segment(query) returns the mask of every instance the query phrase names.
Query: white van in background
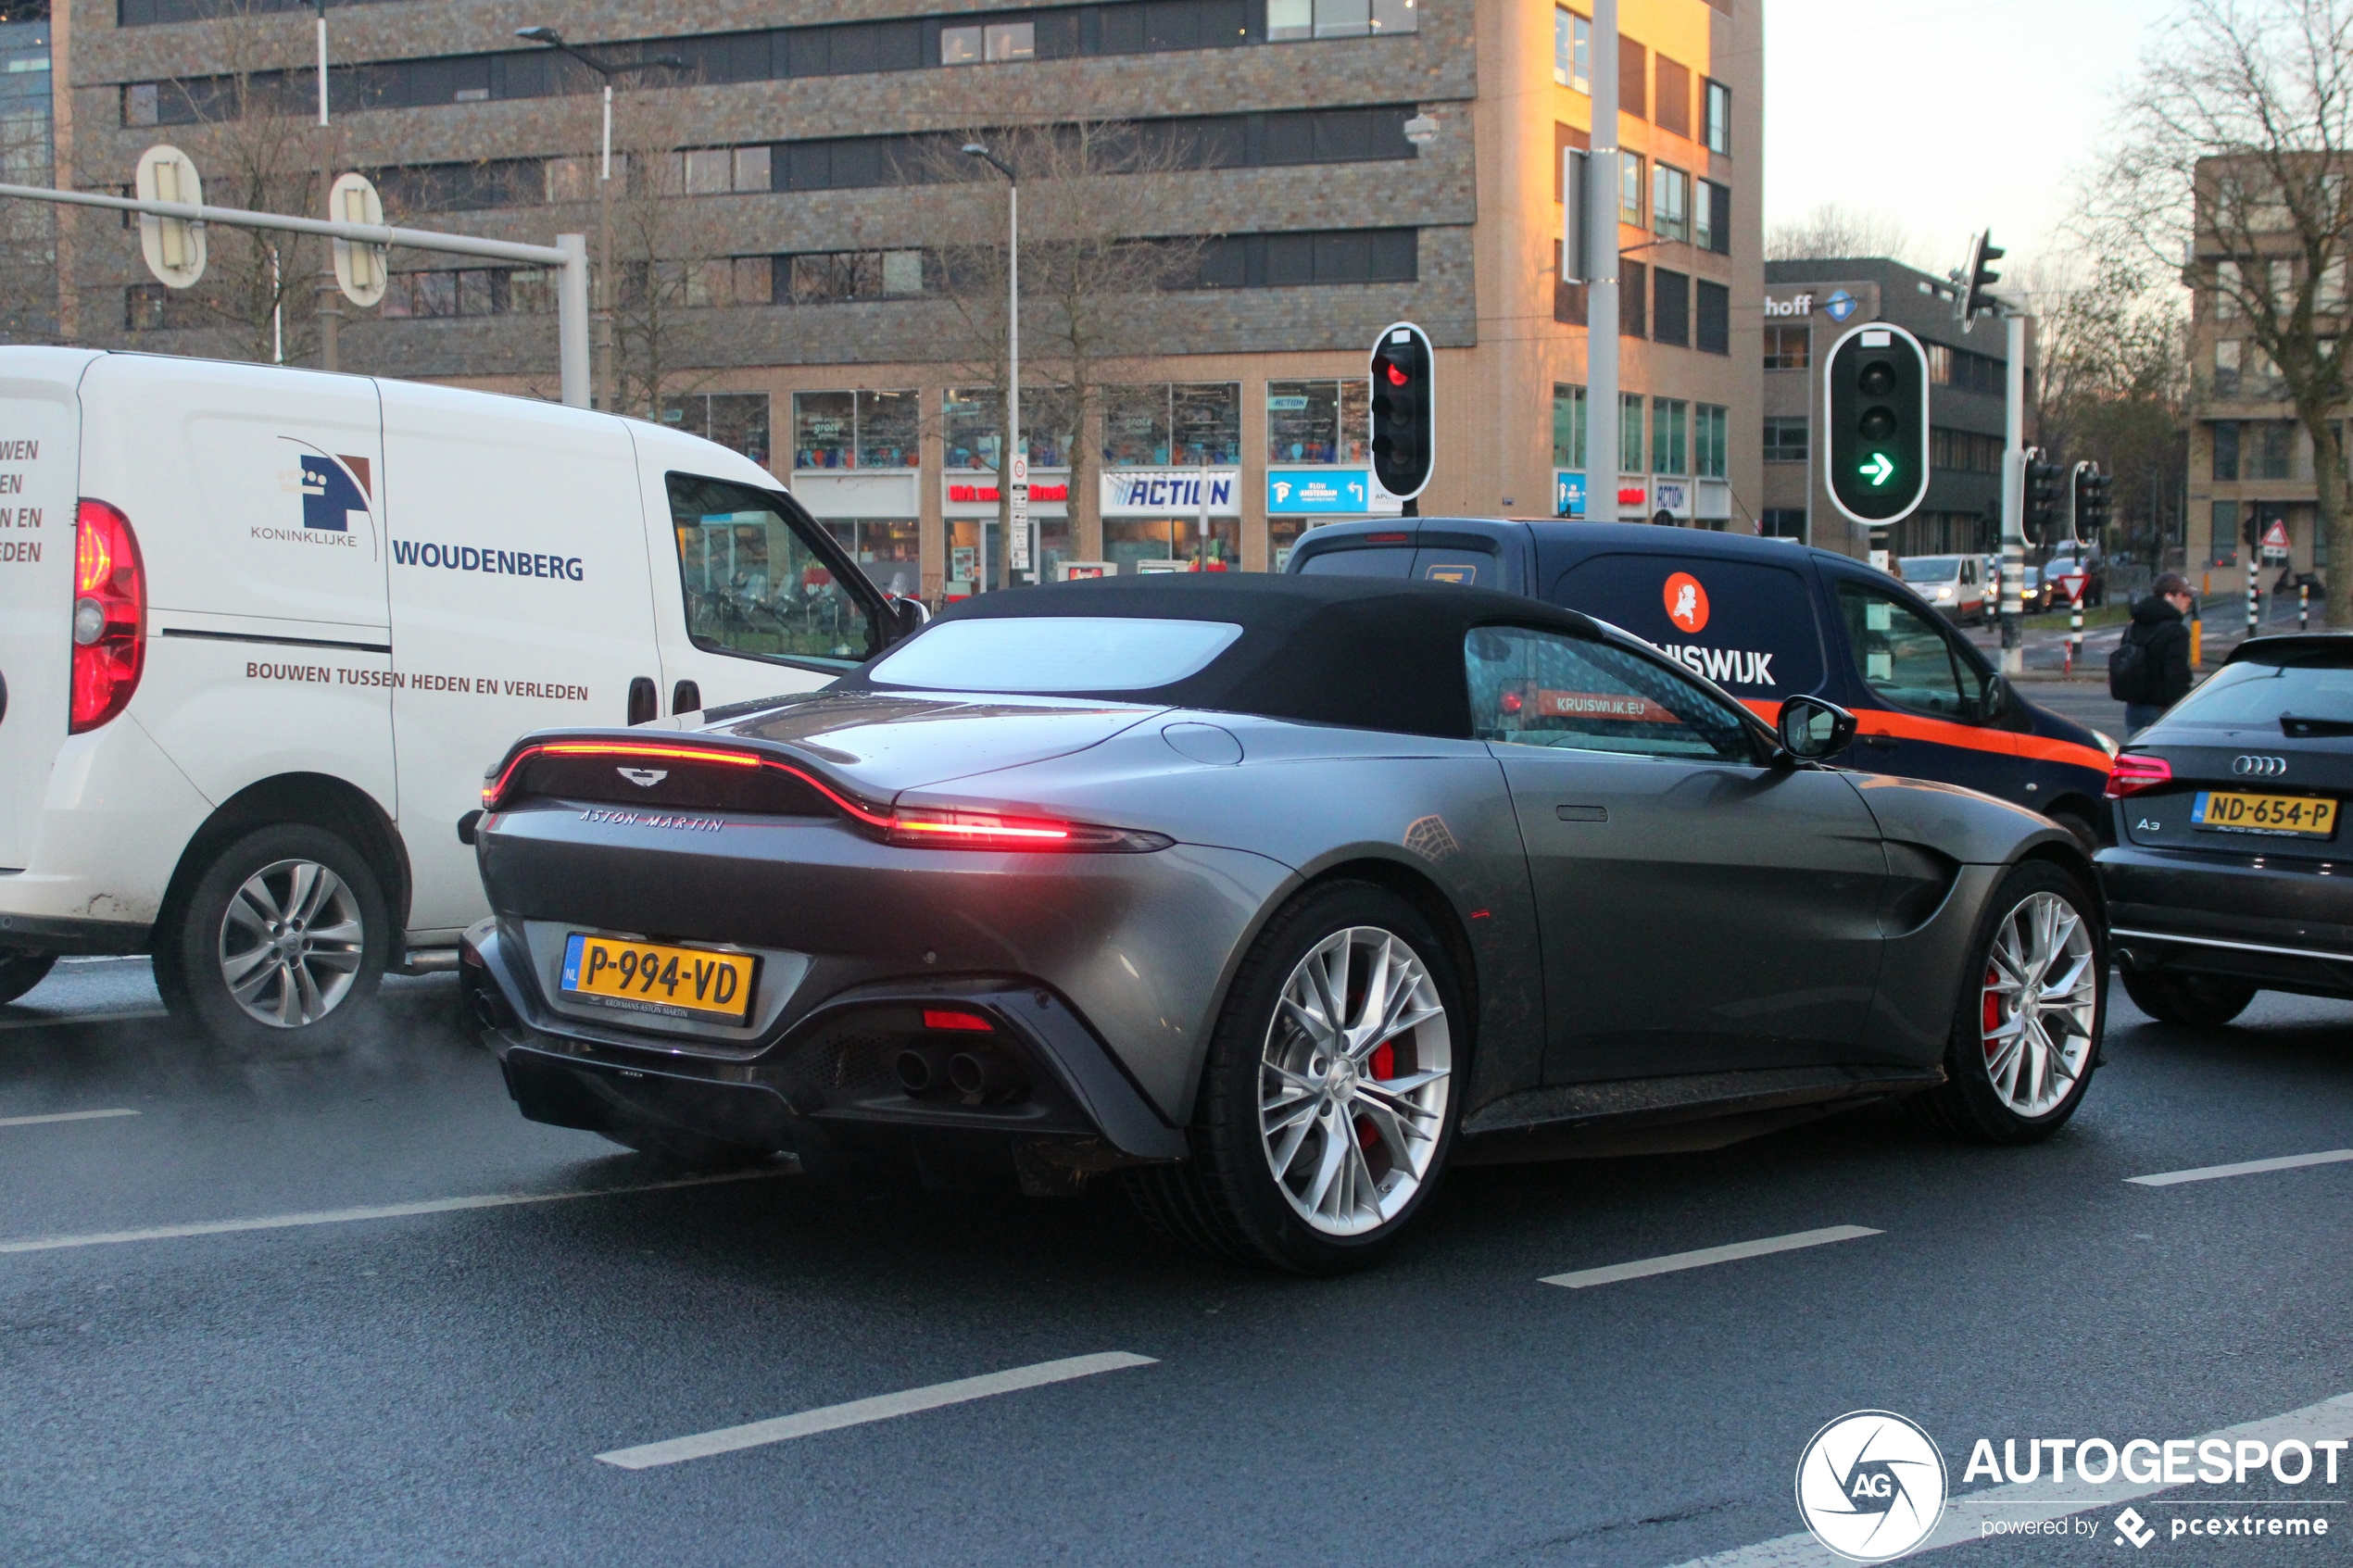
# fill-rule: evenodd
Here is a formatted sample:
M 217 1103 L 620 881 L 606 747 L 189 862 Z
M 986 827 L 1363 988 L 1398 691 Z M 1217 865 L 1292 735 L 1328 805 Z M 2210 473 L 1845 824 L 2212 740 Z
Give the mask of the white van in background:
M 625 724 L 823 684 L 920 622 L 920 607 L 882 595 L 763 469 L 734 451 L 654 425 L 522 398 L 293 369 L 47 347 L 0 347 L 0 1003 L 29 991 L 59 954 L 152 952 L 166 1003 L 226 1044 L 343 1035 L 385 969 L 440 969 L 484 905 L 472 852 L 457 833 L 489 766 L 520 733 L 547 725 Z

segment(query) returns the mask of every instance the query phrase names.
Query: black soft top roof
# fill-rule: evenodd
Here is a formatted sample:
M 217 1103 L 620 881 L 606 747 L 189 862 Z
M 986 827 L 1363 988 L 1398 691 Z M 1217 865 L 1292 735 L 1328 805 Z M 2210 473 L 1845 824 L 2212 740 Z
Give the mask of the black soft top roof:
M 953 605 L 935 621 L 1047 617 L 1103 617 L 1226 621 L 1242 626 L 1242 634 L 1202 671 L 1167 686 L 1129 692 L 1077 691 L 1063 695 L 1222 710 L 1379 731 L 1463 738 L 1471 731 L 1463 637 L 1473 627 L 1500 622 L 1556 631 L 1589 639 L 1619 640 L 1589 617 L 1517 596 L 1463 586 L 1378 579 L 1238 573 L 1167 573 L 1068 583 L 987 594 Z M 830 690 L 884 689 L 869 679 L 871 665 L 838 681 Z

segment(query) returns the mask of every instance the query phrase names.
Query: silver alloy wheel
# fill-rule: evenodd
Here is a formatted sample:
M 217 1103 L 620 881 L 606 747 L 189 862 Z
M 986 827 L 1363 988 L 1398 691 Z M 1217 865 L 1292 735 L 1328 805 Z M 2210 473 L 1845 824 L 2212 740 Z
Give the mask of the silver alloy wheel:
M 233 997 L 249 1017 L 271 1027 L 294 1028 L 315 1023 L 333 1010 L 350 991 L 363 960 L 365 934 L 359 901 L 348 885 L 328 867 L 310 859 L 292 859 L 272 862 L 249 876 L 230 900 L 217 944 L 222 977 Z
M 1405 941 L 1379 927 L 1357 926 L 1332 933 L 1302 958 L 1284 985 L 1265 1037 L 1260 1076 L 1262 1142 L 1277 1186 L 1299 1217 L 1320 1234 L 1344 1236 L 1372 1231 L 1401 1211 L 1427 1176 L 1447 1110 L 1451 1067 L 1451 1032 L 1443 1005 L 1428 967 Z
M 1996 927 L 1982 990 L 1982 1023 L 1985 1065 L 1994 1088 L 2011 1111 L 2027 1120 L 2045 1115 L 2061 1104 L 2082 1075 L 2093 1040 L 2098 997 L 2094 947 L 2088 927 L 2073 908 L 2058 895 L 2045 891 L 2028 895 Z

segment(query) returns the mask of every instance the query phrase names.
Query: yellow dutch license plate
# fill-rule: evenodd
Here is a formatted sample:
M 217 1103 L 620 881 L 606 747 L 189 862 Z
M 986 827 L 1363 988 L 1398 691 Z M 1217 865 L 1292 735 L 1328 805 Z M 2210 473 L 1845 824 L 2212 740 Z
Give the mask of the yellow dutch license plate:
M 2339 802 L 2327 798 L 2202 790 L 2194 797 L 2192 825 L 2200 828 L 2327 838 L 2333 836 L 2337 825 Z
M 670 946 L 575 933 L 569 935 L 560 977 L 560 992 L 629 1010 L 741 1024 L 748 1021 L 759 960 L 751 955 Z

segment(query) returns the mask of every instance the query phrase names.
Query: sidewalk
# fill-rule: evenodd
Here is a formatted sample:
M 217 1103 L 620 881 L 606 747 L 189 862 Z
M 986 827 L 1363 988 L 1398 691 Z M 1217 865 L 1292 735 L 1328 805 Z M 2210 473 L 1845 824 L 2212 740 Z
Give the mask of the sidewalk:
M 2065 612 L 2031 617 L 2021 628 L 2026 679 L 2064 679 L 2067 671 L 2068 616 Z M 2210 596 L 2202 608 L 2201 664 L 2209 671 L 2247 635 L 2244 597 Z M 2074 671 L 2076 678 L 2104 680 L 2108 659 L 2130 621 L 2120 621 L 2110 625 L 2085 629 L 2081 660 Z M 2262 602 L 2262 633 L 2274 633 L 2297 630 L 2297 605 L 2294 596 L 2267 597 Z M 1998 625 L 1962 628 L 1964 634 L 1998 664 L 2001 646 Z M 2311 608 L 2310 629 L 2324 630 L 2322 606 L 2316 601 Z

